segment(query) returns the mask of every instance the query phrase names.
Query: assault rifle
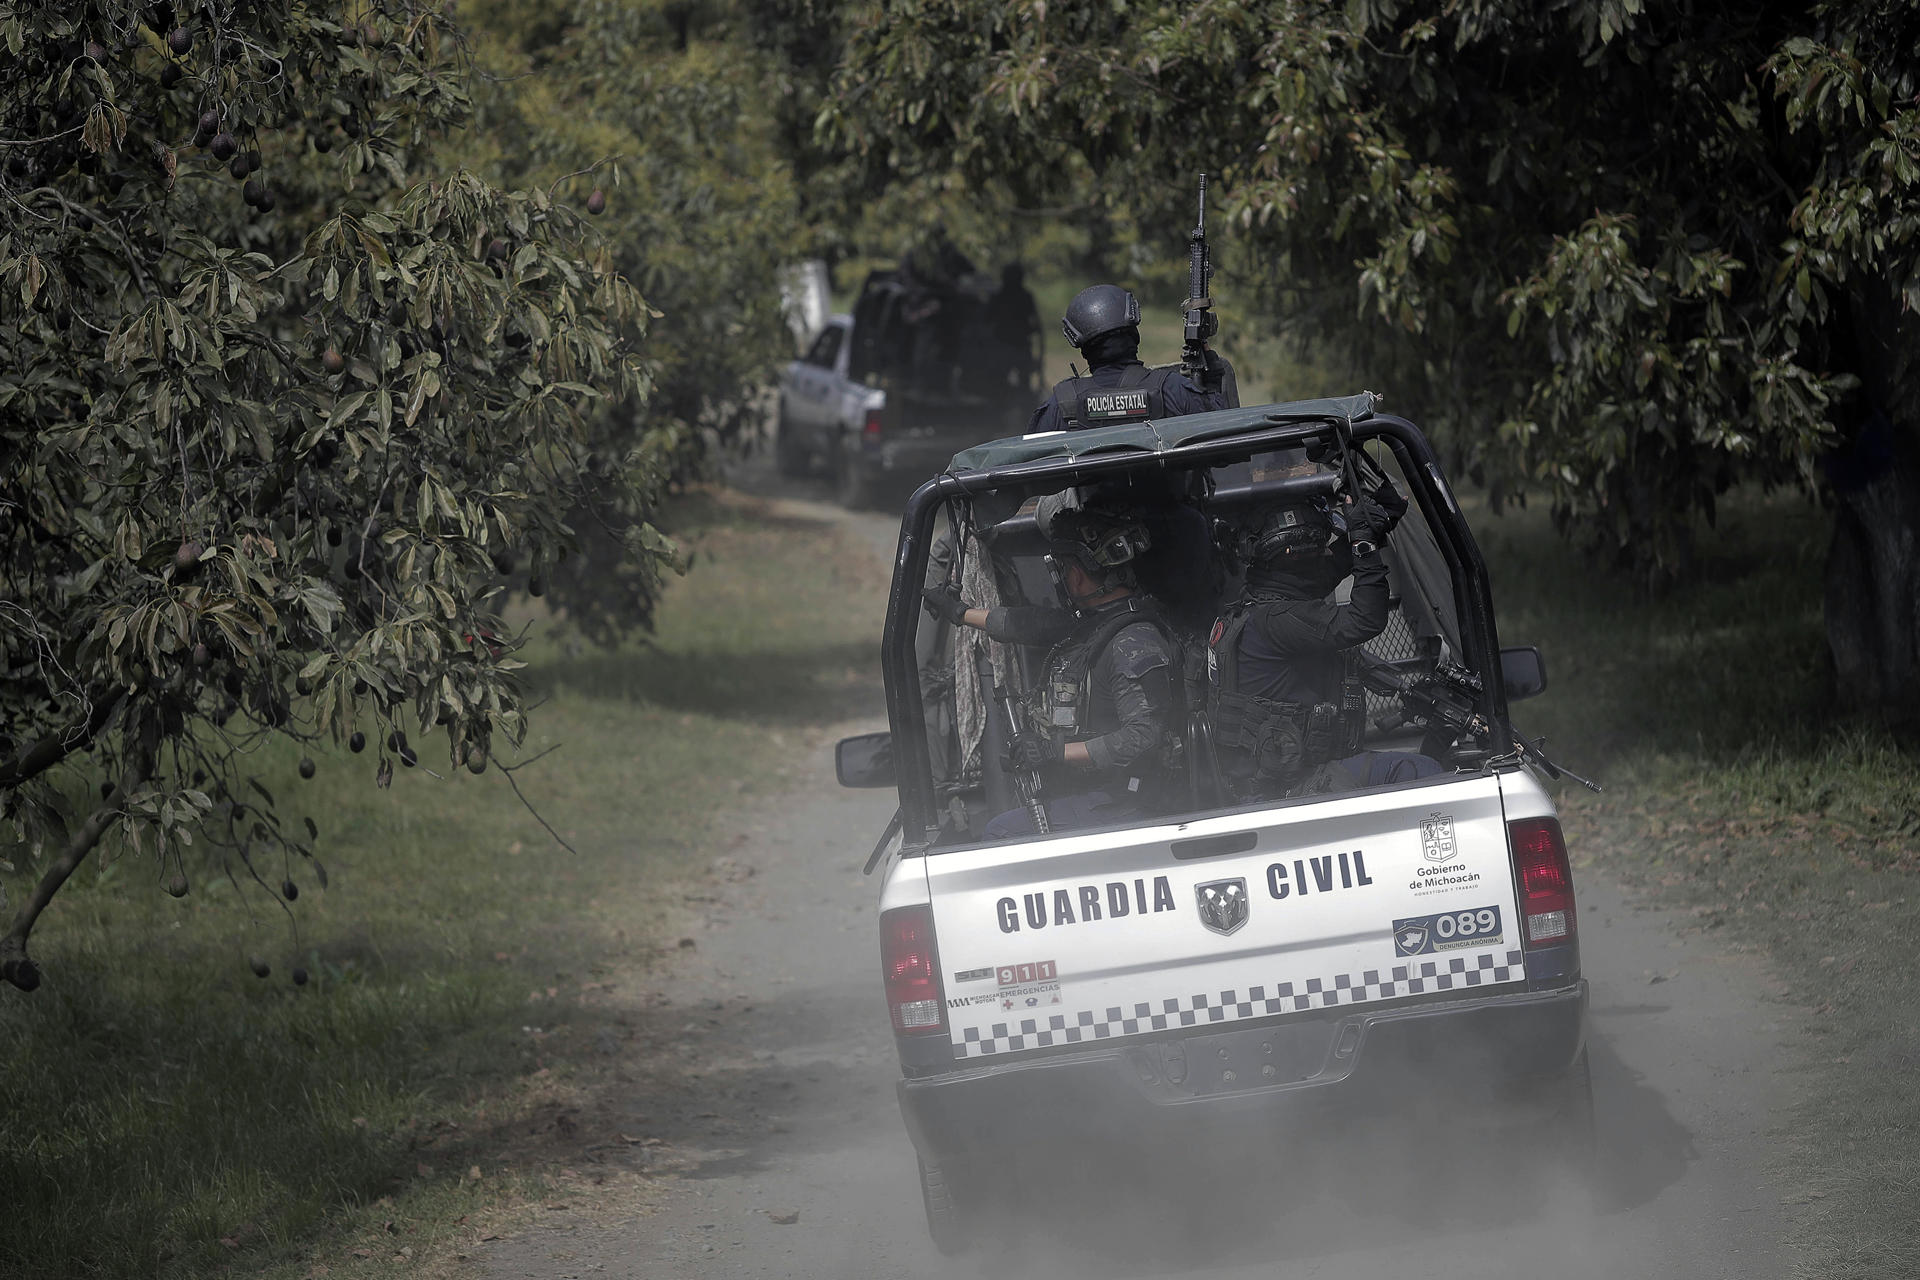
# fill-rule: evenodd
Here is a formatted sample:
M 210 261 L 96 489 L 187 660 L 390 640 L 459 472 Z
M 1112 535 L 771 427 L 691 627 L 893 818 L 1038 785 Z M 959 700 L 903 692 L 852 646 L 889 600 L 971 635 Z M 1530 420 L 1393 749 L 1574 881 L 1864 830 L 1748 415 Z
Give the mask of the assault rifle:
M 1014 767 L 1009 770 L 1017 795 L 1030 814 L 1037 834 L 1045 836 L 1051 833 L 1051 827 L 1042 797 L 1043 785 L 1038 770 Z M 1021 732 L 1017 701 L 1012 692 L 1003 687 L 997 687 L 995 691 L 1001 702 L 1001 709 L 1009 729 L 1009 748 L 1018 741 Z
M 1454 663 L 1436 662 L 1432 670 L 1404 674 L 1361 650 L 1354 651 L 1361 656 L 1361 681 L 1372 693 L 1398 698 L 1404 722 L 1413 721 L 1471 736 L 1483 743 L 1491 743 L 1493 729 L 1477 709 L 1484 694 L 1484 684 L 1477 674 Z M 1551 761 L 1539 745 L 1513 728 L 1512 749 L 1540 766 L 1554 780 L 1564 776 L 1598 793 L 1602 786 Z
M 1015 797 L 1027 809 L 1039 834 L 1051 834 L 1051 828 L 1042 799 L 1042 783 L 1037 771 L 1021 769 L 1008 764 L 1000 776 L 1012 786 L 1013 796 L 1007 796 L 990 765 L 995 760 L 1004 761 L 1011 753 L 1021 731 L 1018 700 L 1014 694 L 996 681 L 993 665 L 983 645 L 975 651 L 975 670 L 979 696 L 986 713 L 980 746 L 982 778 L 987 787 L 987 800 L 997 808 Z
M 1484 742 L 1491 738 L 1491 726 L 1476 708 L 1485 689 L 1477 674 L 1451 663 L 1437 662 L 1432 670 L 1403 674 L 1361 652 L 1368 659 L 1362 670 L 1362 682 L 1374 693 L 1397 698 L 1404 721 L 1415 721 L 1434 727 L 1444 727 Z
M 1218 321 L 1212 310 L 1213 302 L 1209 292 L 1212 267 L 1206 237 L 1205 219 L 1206 211 L 1207 175 L 1203 172 L 1199 176 L 1198 221 L 1190 236 L 1188 296 L 1182 308 L 1185 317 L 1184 336 L 1181 364 L 1182 372 L 1197 385 L 1205 386 L 1202 380 L 1206 370 L 1207 342 L 1217 333 Z

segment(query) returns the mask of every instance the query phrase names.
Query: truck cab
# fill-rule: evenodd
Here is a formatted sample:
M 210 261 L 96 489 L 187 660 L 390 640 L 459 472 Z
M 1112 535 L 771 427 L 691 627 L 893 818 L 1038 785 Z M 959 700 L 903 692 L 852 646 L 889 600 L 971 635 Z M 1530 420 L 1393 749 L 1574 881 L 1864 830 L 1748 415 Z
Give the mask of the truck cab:
M 868 275 L 850 313 L 832 315 L 779 377 L 775 457 L 782 474 L 795 477 L 824 472 L 845 506 L 870 506 L 885 489 L 904 493 L 943 469 L 956 450 L 1021 428 L 1038 398 L 1038 350 L 1010 351 L 990 323 L 990 304 L 996 288 L 991 277 L 968 269 L 953 280 L 928 281 L 900 270 L 877 270 Z
M 1578 1156 L 1592 1128 L 1577 920 L 1567 849 L 1543 775 L 1558 771 L 1512 729 L 1508 703 L 1545 687 L 1539 653 L 1498 645 L 1487 570 L 1436 456 L 1420 430 L 1366 394 L 1007 439 L 964 450 L 910 498 L 902 523 L 882 648 L 891 729 L 840 743 L 841 782 L 897 789 L 899 846 L 878 846 L 880 963 L 900 1066 L 899 1101 L 919 1162 L 930 1231 L 943 1251 L 964 1247 L 980 1191 L 1040 1144 L 1188 1139 L 1200 1128 L 1241 1136 L 1265 1122 L 1352 1104 L 1392 1108 L 1413 1079 L 1460 1098 L 1529 1108 L 1555 1147 Z M 1203 696 L 1190 692 L 1177 732 L 1177 782 L 1145 819 L 989 840 L 991 815 L 1023 800 L 1003 756 L 1010 691 L 1038 679 L 1044 655 L 936 624 L 920 604 L 930 570 L 1004 603 L 1048 604 L 1051 592 L 1032 512 L 1040 496 L 1077 486 L 1127 487 L 1217 531 L 1269 505 L 1350 490 L 1361 467 L 1390 478 L 1411 504 L 1383 550 L 1391 581 L 1388 625 L 1357 658 L 1369 671 L 1360 753 L 1410 752 L 1437 763 L 1425 776 L 1237 803 L 1219 775 Z M 1230 578 L 1213 589 L 1217 610 L 1238 590 Z M 1176 570 L 1161 579 L 1193 588 L 1196 574 Z

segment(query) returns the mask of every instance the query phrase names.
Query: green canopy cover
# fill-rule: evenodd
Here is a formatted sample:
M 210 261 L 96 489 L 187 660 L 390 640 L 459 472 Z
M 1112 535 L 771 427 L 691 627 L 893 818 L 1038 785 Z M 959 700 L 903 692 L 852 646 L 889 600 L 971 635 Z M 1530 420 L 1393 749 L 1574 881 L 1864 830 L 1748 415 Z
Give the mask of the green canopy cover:
M 1093 454 L 1126 452 L 1157 453 L 1185 444 L 1262 430 L 1282 423 L 1318 420 L 1359 421 L 1373 416 L 1375 394 L 1363 391 L 1357 395 L 1246 407 L 1096 428 L 1009 437 L 974 446 L 955 454 L 947 470 L 953 474 L 1048 459 L 1071 459 Z

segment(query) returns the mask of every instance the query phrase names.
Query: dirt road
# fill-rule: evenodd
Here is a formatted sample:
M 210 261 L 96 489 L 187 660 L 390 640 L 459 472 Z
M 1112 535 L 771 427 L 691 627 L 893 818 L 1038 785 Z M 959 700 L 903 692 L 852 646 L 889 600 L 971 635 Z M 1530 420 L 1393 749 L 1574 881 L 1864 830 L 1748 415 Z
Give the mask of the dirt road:
M 1278 1150 L 1266 1175 L 1192 1182 L 1207 1153 L 1098 1171 L 1030 1199 L 1019 1216 L 990 1218 L 973 1253 L 943 1260 L 925 1238 L 913 1156 L 894 1104 L 895 1065 L 877 973 L 872 884 L 859 868 L 892 808 L 891 794 L 838 790 L 822 734 L 809 786 L 745 816 L 734 873 L 672 973 L 655 977 L 664 999 L 654 1025 L 673 1029 L 678 1070 L 633 1091 L 633 1129 L 652 1134 L 649 1209 L 608 1225 L 570 1219 L 493 1244 L 481 1260 L 492 1277 L 809 1277 L 1295 1276 L 1308 1277 L 1775 1277 L 1791 1270 L 1781 1242 L 1782 1173 L 1771 1164 L 1775 1118 L 1786 1099 L 1786 1028 L 1754 961 L 1679 930 L 1679 921 L 1632 905 L 1594 869 L 1580 877 L 1585 966 L 1592 983 L 1592 1048 L 1600 1149 L 1597 1203 L 1555 1184 L 1483 1186 L 1413 1131 L 1394 1124 L 1302 1153 Z M 847 519 L 882 555 L 892 549 L 892 525 L 873 516 Z M 859 708 L 862 717 L 835 732 L 880 726 L 879 708 Z

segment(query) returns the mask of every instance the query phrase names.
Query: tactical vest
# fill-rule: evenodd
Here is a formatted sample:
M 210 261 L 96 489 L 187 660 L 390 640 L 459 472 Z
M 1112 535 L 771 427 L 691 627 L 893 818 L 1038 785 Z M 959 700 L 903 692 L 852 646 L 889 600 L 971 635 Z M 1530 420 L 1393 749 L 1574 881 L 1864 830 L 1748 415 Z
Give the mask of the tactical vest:
M 1084 636 L 1071 636 L 1055 645 L 1044 663 L 1042 680 L 1027 696 L 1023 709 L 1029 727 L 1059 743 L 1083 739 L 1093 731 L 1089 719 L 1092 666 L 1119 633 L 1137 622 L 1148 622 L 1160 632 L 1169 647 L 1169 690 L 1175 704 L 1170 706 L 1159 758 L 1134 762 L 1133 769 L 1151 788 L 1180 766 L 1183 756 L 1178 726 L 1181 716 L 1178 685 L 1181 649 L 1179 642 L 1150 599 L 1133 596 L 1130 608 L 1115 611 Z
M 1178 369 L 1174 366 L 1149 369 L 1143 365 L 1131 365 L 1115 385 L 1101 385 L 1091 376 L 1068 378 L 1055 385 L 1053 397 L 1061 412 L 1067 430 L 1071 430 L 1168 417 L 1164 396 L 1165 383 Z
M 1221 761 L 1224 785 L 1240 800 L 1277 799 L 1297 792 L 1321 766 L 1359 751 L 1364 731 L 1365 696 L 1351 649 L 1344 652 L 1344 672 L 1340 701 L 1310 704 L 1277 701 L 1239 692 L 1239 643 L 1257 602 L 1243 599 L 1215 621 L 1208 638 L 1206 701 L 1215 749 Z

